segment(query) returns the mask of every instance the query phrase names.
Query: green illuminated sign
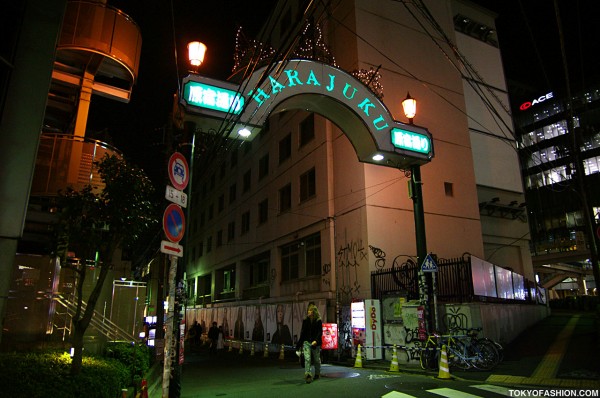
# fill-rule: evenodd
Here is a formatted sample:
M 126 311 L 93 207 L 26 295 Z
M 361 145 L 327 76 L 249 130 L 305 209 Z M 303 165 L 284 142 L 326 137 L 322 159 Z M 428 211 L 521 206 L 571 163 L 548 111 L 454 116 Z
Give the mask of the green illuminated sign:
M 406 150 L 416 152 L 427 154 L 431 152 L 431 142 L 429 137 L 425 135 L 397 128 L 393 128 L 391 131 L 392 144 L 397 148 Z
M 215 86 L 193 81 L 187 81 L 184 86 L 184 98 L 187 102 L 190 105 L 222 112 L 230 112 L 238 115 L 242 111 L 244 103 L 244 97 L 235 91 Z

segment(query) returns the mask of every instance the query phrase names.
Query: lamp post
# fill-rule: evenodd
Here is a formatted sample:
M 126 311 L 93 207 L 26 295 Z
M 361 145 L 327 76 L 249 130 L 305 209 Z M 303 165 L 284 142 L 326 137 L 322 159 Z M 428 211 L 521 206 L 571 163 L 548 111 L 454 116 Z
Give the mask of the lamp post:
M 420 164 L 415 164 L 410 167 L 410 176 L 409 193 L 413 203 L 413 208 L 415 227 L 415 233 L 417 256 L 417 265 L 419 266 L 418 275 L 419 297 L 420 304 L 424 307 L 425 328 L 429 333 L 431 322 L 430 323 L 431 315 L 428 292 L 430 283 L 429 278 L 420 268 L 427 255 L 426 236 L 425 229 L 424 212 L 422 192 L 422 185 L 420 168 Z M 407 93 L 407 97 L 402 102 L 403 111 L 411 126 L 416 113 L 416 100 Z
M 171 269 L 169 273 L 169 297 L 175 297 L 178 304 L 177 309 L 171 307 L 171 298 L 169 305 L 169 314 L 174 317 L 167 327 L 167 336 L 165 344 L 165 351 L 163 375 L 163 398 L 179 398 L 181 390 L 181 363 L 183 359 L 183 336 L 185 332 L 185 327 L 180 316 L 183 310 L 183 319 L 185 319 L 184 297 L 185 297 L 184 271 L 189 251 L 188 239 L 190 234 L 186 234 L 184 247 L 188 249 L 184 253 L 183 265 L 177 266 L 177 256 L 171 255 Z M 189 151 L 182 151 L 187 158 L 189 166 L 188 195 L 185 218 L 189 220 L 190 215 L 193 178 L 195 139 L 195 124 L 191 122 L 184 122 L 182 140 L 178 146 L 189 146 Z M 197 73 L 199 66 L 203 63 L 207 48 L 204 44 L 198 41 L 188 42 L 188 58 L 191 73 Z M 166 356 L 172 351 L 174 355 Z M 180 97 L 181 93 L 176 93 Z

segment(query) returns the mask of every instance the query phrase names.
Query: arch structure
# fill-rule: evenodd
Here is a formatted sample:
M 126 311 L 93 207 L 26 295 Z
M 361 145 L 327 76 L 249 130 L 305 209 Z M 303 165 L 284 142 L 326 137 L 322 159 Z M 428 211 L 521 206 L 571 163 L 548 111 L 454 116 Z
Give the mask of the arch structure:
M 182 96 L 179 101 L 187 115 L 201 115 L 204 126 L 212 118 L 213 128 L 217 129 L 226 121 L 234 133 L 241 139 L 251 140 L 260 130 L 271 113 L 299 109 L 320 114 L 334 123 L 347 135 L 356 152 L 359 161 L 403 169 L 429 162 L 434 156 L 432 136 L 426 128 L 396 121 L 383 103 L 361 82 L 346 72 L 327 64 L 311 60 L 290 60 L 280 62 L 271 67 L 259 69 L 239 85 L 208 78 L 198 75 L 189 75 L 182 81 Z

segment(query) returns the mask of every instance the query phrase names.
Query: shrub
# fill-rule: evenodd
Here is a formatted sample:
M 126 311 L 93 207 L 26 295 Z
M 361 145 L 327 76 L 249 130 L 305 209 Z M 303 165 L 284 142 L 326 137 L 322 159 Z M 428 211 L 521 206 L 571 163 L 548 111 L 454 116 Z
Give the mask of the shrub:
M 76 376 L 70 376 L 71 357 L 66 353 L 56 352 L 45 352 L 43 353 L 13 353 L 0 355 L 0 385 L 2 389 L 2 396 L 15 398 L 24 397 L 75 397 L 98 398 L 113 398 L 119 396 L 121 389 L 129 385 L 130 378 L 128 368 L 116 359 L 84 357 L 82 372 Z

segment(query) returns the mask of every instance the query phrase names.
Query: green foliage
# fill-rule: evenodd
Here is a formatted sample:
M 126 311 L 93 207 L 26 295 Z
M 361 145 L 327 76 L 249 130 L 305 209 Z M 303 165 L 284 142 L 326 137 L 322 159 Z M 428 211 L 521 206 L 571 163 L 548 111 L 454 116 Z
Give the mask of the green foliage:
M 60 397 L 113 398 L 119 396 L 121 389 L 129 385 L 131 379 L 127 367 L 116 359 L 102 359 L 84 356 L 82 372 L 74 377 L 70 375 L 71 358 L 67 353 L 53 352 L 46 353 L 34 353 L 24 354 L 20 353 L 4 354 L 0 355 L 0 384 L 2 388 L 2 395 L 13 398 L 28 397 Z
M 79 191 L 69 190 L 59 196 L 59 206 L 61 210 L 59 225 L 57 232 L 58 242 L 68 241 L 70 248 L 81 251 L 83 256 L 97 250 L 106 256 L 110 256 L 112 250 L 118 246 L 126 249 L 143 236 L 146 231 L 158 225 L 158 214 L 153 199 L 155 189 L 150 180 L 142 170 L 115 156 L 108 156 L 96 163 L 98 171 L 105 186 L 100 192 L 93 186 L 88 186 Z M 104 257 L 103 261 L 110 260 Z
M 148 371 L 150 366 L 150 350 L 148 346 L 144 345 L 135 344 L 127 342 L 117 342 L 109 344 L 106 349 L 106 356 L 117 360 L 126 366 L 136 386 L 139 387 L 141 379 Z

